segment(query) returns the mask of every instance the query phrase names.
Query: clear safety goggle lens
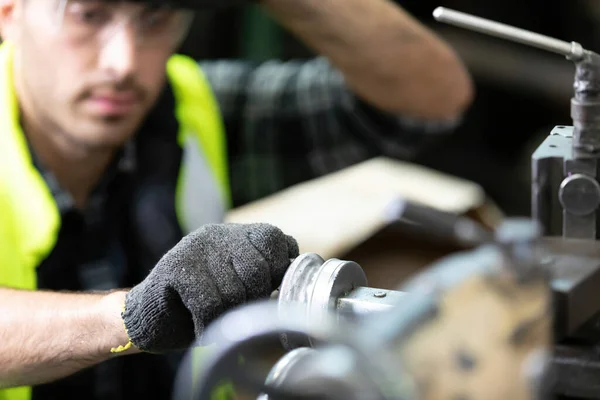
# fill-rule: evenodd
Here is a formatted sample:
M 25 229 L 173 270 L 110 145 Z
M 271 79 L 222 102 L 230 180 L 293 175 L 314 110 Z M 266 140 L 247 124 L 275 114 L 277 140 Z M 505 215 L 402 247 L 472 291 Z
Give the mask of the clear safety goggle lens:
M 159 45 L 163 44 L 175 46 L 181 43 L 188 33 L 193 17 L 193 12 L 174 8 L 138 4 L 125 1 L 75 0 L 58 0 L 56 6 L 56 26 L 59 32 L 72 42 L 86 44 L 94 43 L 100 44 L 108 40 L 121 29 L 126 28 L 131 29 L 135 35 L 136 43 L 148 45 Z

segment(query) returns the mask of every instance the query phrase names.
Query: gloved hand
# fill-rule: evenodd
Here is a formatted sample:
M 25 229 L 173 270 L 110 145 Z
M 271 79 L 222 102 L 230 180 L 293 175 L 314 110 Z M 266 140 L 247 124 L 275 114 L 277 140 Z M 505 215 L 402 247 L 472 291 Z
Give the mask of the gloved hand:
M 284 234 L 280 229 L 268 224 L 215 224 L 204 226 L 185 237 L 161 259 L 145 280 L 135 287 L 126 295 L 125 308 L 122 314 L 127 332 L 133 345 L 144 351 L 158 353 L 185 348 L 201 337 L 206 326 L 226 310 L 247 301 L 268 297 L 280 284 L 292 258 L 296 258 L 299 253 L 298 245 L 294 238 Z

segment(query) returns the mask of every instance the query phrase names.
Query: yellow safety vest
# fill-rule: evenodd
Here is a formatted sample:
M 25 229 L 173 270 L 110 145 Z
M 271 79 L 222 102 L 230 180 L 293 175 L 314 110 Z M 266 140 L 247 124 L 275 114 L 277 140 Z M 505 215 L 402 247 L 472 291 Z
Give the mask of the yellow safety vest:
M 60 216 L 52 194 L 32 162 L 26 141 L 19 123 L 19 109 L 14 87 L 12 70 L 13 44 L 6 42 L 0 44 L 0 286 L 4 286 L 32 290 L 36 289 L 36 268 L 50 253 L 55 245 L 60 224 Z M 225 137 L 218 105 L 209 85 L 194 59 L 174 54 L 167 63 L 167 73 L 176 101 L 175 113 L 179 123 L 178 141 L 183 150 L 183 159 L 177 186 L 176 203 L 178 220 L 185 234 L 205 223 L 222 221 L 223 213 L 230 203 Z M 29 400 L 31 396 L 30 386 L 0 390 L 0 400 Z

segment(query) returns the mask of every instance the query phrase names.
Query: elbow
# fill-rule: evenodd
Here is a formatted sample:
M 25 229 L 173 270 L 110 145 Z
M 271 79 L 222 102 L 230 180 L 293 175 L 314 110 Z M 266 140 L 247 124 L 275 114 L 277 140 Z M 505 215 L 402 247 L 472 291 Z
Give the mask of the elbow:
M 439 93 L 436 98 L 432 98 L 430 102 L 428 102 L 429 106 L 419 113 L 418 116 L 425 119 L 434 120 L 456 120 L 461 118 L 469 109 L 474 99 L 474 91 L 472 85 L 466 84 L 461 86 L 457 85 L 453 85 L 453 87 L 444 93 Z
M 473 102 L 475 97 L 475 89 L 473 81 L 465 66 L 457 59 L 455 59 L 449 66 L 444 73 L 440 85 L 443 89 L 437 94 L 441 98 L 433 103 L 438 105 L 437 113 L 439 113 L 439 118 L 446 119 L 455 119 L 463 115 L 469 109 Z
M 437 68 L 430 70 L 430 75 L 424 78 L 428 81 L 423 83 L 423 91 L 428 93 L 424 97 L 423 111 L 427 114 L 423 116 L 433 119 L 454 120 L 460 117 L 469 109 L 473 102 L 475 97 L 475 87 L 471 76 L 466 67 L 457 55 L 452 50 L 448 49 L 446 51 L 442 51 L 434 65 L 437 65 Z

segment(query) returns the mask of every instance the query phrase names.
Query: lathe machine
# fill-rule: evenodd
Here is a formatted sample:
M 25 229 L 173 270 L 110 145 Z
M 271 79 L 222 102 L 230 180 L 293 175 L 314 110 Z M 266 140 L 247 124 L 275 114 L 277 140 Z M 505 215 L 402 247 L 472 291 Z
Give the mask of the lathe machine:
M 436 20 L 557 53 L 575 63 L 574 95 L 571 101 L 572 126 L 556 126 L 532 156 L 532 219 L 509 218 L 491 231 L 468 218 L 458 217 L 399 199 L 390 209 L 390 223 L 410 222 L 411 226 L 443 236 L 463 245 L 466 249 L 434 263 L 396 291 L 368 287 L 366 275 L 357 263 L 335 259 L 324 260 L 316 254 L 304 254 L 293 261 L 278 291 L 267 301 L 249 304 L 229 312 L 210 325 L 201 344 L 213 344 L 200 363 L 194 348 L 189 352 L 177 379 L 175 399 L 210 399 L 215 389 L 225 381 L 233 383 L 242 397 L 264 400 L 301 399 L 380 400 L 446 399 L 450 400 L 579 398 L 600 399 L 600 244 L 598 237 L 600 194 L 598 163 L 600 156 L 600 56 L 575 43 L 570 43 L 440 7 L 433 12 Z

